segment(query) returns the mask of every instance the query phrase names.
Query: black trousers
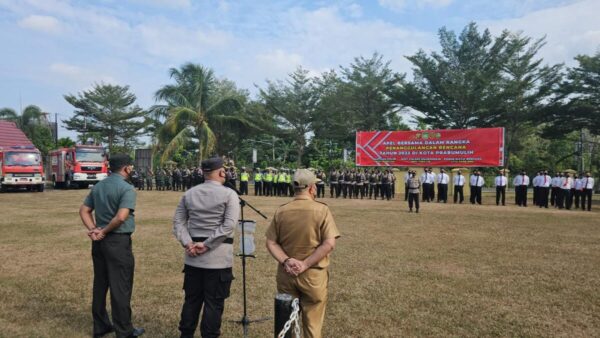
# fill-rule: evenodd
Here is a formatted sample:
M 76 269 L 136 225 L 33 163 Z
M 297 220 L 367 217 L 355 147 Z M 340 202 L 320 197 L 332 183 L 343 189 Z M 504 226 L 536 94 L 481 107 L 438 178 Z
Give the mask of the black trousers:
M 240 181 L 240 188 L 239 190 L 241 195 L 248 195 L 248 182 L 246 181 Z
M 369 184 L 369 190 L 368 194 L 370 199 L 372 198 L 375 193 L 376 189 L 376 184 Z
M 135 261 L 132 251 L 131 235 L 111 233 L 102 240 L 92 242 L 92 255 L 94 272 L 92 310 L 94 335 L 108 331 L 113 326 L 117 337 L 126 337 L 133 333 L 133 326 L 131 322 L 131 309 L 130 304 L 132 293 Z M 110 290 L 112 319 L 111 325 L 106 308 L 106 298 L 108 290 Z
M 558 188 L 556 194 L 556 205 L 559 209 L 563 209 L 565 205 L 565 191 L 569 192 L 568 191 L 568 190 L 560 188 Z
M 330 186 L 329 184 L 330 190 L 330 198 L 334 198 L 335 197 L 335 193 L 337 185 L 337 182 L 330 182 Z
M 431 189 L 432 184 L 430 183 L 423 183 L 422 186 L 423 193 L 422 194 L 422 201 L 426 201 L 429 202 L 431 198 L 430 199 Z
M 444 184 L 438 183 L 438 196 L 437 201 L 439 202 L 443 201 L 445 204 L 447 201 L 447 196 L 448 188 L 448 184 Z
M 553 206 L 557 205 L 556 204 L 556 201 L 557 195 L 559 188 L 557 187 L 552 187 L 551 190 L 550 204 Z
M 325 192 L 325 185 L 323 184 L 317 184 L 317 197 L 319 197 L 324 198 Z
M 574 197 L 571 191 L 572 190 L 564 189 L 563 188 L 563 192 L 565 201 L 565 208 L 568 210 L 570 210 L 573 204 L 573 197 Z
M 408 200 L 409 190 L 408 185 L 406 182 L 405 185 L 404 200 L 406 201 Z
M 456 185 L 454 187 L 454 203 L 458 203 L 456 202 L 459 201 L 459 203 L 463 203 L 464 199 L 464 195 L 463 188 L 465 187 Z
M 472 203 L 474 204 L 475 202 L 480 205 L 482 204 L 482 187 L 475 186 L 473 189 L 474 194 Z
M 255 195 L 256 196 L 261 196 L 263 191 L 262 190 L 262 181 L 255 181 L 254 185 Z
M 533 205 L 539 205 L 539 187 L 535 186 L 533 188 Z
M 586 200 L 587 202 L 587 210 L 590 211 L 591 211 L 591 205 L 592 199 L 593 189 L 583 189 L 583 191 L 581 193 L 581 209 L 584 210 L 585 210 L 586 206 Z
M 515 191 L 516 195 L 515 200 L 516 198 L 516 204 L 520 206 L 527 206 L 527 186 L 523 185 L 521 185 L 515 187 Z
M 265 191 L 264 195 L 267 196 L 273 196 L 273 182 L 265 182 Z
M 230 287 L 233 279 L 232 268 L 216 269 L 208 269 L 193 267 L 185 264 L 184 271 L 184 280 L 183 287 L 185 294 L 185 301 L 182 308 L 179 328 L 182 337 L 193 337 L 199 322 L 201 310 L 204 309 L 200 326 L 200 330 L 202 338 L 216 337 L 220 336 L 221 323 L 225 299 L 229 297 L 230 293 Z
M 538 196 L 538 205 L 540 208 L 543 207 L 548 208 L 548 201 L 549 187 L 539 187 Z
M 413 202 L 417 212 L 419 209 L 419 193 L 409 193 L 408 196 L 408 200 L 409 208 L 412 212 L 413 206 Z
M 577 209 L 579 208 L 579 204 L 581 195 L 581 190 L 571 189 L 571 194 L 573 195 L 574 199 L 575 208 Z
M 342 183 L 338 181 L 338 184 L 337 182 L 335 189 L 336 187 L 336 191 L 335 196 L 337 198 L 340 196 L 343 184 L 344 183 Z
M 496 205 L 500 205 L 499 204 L 501 200 L 503 207 L 505 204 L 506 186 L 496 186 Z

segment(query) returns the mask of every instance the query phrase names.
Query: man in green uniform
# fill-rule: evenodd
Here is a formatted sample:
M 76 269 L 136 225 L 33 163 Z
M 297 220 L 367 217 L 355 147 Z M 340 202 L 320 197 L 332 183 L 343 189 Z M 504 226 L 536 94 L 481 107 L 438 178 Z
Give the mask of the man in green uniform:
M 93 337 L 100 337 L 115 331 L 118 338 L 129 337 L 138 337 L 144 333 L 144 329 L 134 328 L 131 322 L 131 309 L 130 304 L 133 286 L 134 266 L 134 259 L 132 248 L 131 236 L 135 229 L 134 214 L 136 202 L 136 195 L 134 187 L 128 181 L 133 170 L 133 162 L 127 154 L 117 154 L 111 157 L 109 163 L 112 174 L 107 178 L 94 185 L 79 211 L 83 223 L 88 231 L 88 235 L 92 240 L 92 255 L 94 270 L 92 311 L 94 325 L 93 332 Z M 111 295 L 112 324 L 110 320 L 106 309 L 106 296 L 109 288 Z

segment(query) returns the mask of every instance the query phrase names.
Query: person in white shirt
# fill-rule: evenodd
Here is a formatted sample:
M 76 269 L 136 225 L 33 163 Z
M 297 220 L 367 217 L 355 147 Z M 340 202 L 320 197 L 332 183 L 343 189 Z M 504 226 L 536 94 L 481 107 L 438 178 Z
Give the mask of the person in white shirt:
M 540 184 L 541 172 L 538 171 L 532 181 L 533 191 L 533 205 L 539 205 L 539 188 Z
M 429 168 L 425 166 L 423 174 L 421 175 L 420 179 L 422 186 L 422 202 L 429 201 L 429 188 L 432 183 L 433 182 L 429 181 L 430 177 L 428 173 Z
M 571 187 L 573 184 L 573 180 L 566 171 L 562 178 L 559 193 L 557 200 L 558 208 L 561 209 L 565 209 L 570 210 L 572 202 L 571 191 Z
M 459 170 L 454 178 L 454 203 L 457 203 L 458 199 L 460 204 L 462 204 L 464 200 L 464 194 L 463 190 L 465 182 L 465 178 L 462 174 L 460 170 Z
M 482 188 L 485 183 L 485 181 L 478 170 L 475 170 L 473 175 L 472 175 L 470 180 L 472 193 L 470 197 L 470 201 L 472 205 L 476 203 L 480 205 L 482 204 Z
M 582 210 L 585 210 L 586 204 L 586 200 L 587 202 L 587 210 L 591 212 L 591 206 L 592 198 L 594 183 L 594 178 L 591 177 L 590 172 L 587 172 L 584 178 L 582 178 L 581 207 Z
M 437 200 L 438 204 L 440 202 L 447 203 L 447 196 L 448 190 L 449 176 L 445 173 L 445 169 L 441 169 L 439 175 L 437 175 L 438 191 L 438 196 Z
M 513 181 L 513 184 L 515 188 L 515 205 L 526 207 L 527 205 L 527 190 L 529 183 L 529 178 L 523 169 L 520 174 L 516 176 Z
M 496 196 L 496 205 L 498 206 L 501 200 L 503 206 L 505 206 L 505 199 L 506 189 L 508 182 L 506 177 L 504 174 L 504 170 L 500 170 L 499 175 L 495 178 Z
M 550 204 L 556 208 L 558 208 L 557 200 L 562 180 L 562 173 L 557 172 L 551 182 L 551 191 Z
M 578 174 L 574 174 L 574 179 L 573 185 L 571 188 L 571 195 L 572 195 L 574 199 L 575 209 L 579 209 L 580 200 L 582 185 L 581 179 L 579 178 Z M 583 177 L 583 175 L 580 176 Z
M 548 198 L 550 186 L 552 181 L 547 171 L 543 171 L 539 181 L 538 205 L 541 209 L 543 207 L 548 208 Z

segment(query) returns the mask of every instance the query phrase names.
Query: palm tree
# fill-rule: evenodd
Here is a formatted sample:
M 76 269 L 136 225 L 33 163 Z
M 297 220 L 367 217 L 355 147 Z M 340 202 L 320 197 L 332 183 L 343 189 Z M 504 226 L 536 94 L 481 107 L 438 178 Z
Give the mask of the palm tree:
M 17 115 L 16 111 L 10 108 L 4 108 L 0 109 L 0 120 L 4 120 L 14 122 L 27 136 L 31 138 L 31 134 L 34 128 L 34 126 L 39 125 L 43 122 L 43 112 L 38 106 L 34 105 L 28 105 L 23 111 L 21 115 Z
M 157 136 L 158 142 L 157 149 L 163 152 L 160 161 L 162 163 L 171 158 L 176 151 L 191 141 L 197 142 L 199 161 L 211 155 L 215 148 L 217 140 L 209 122 L 222 127 L 238 125 L 251 125 L 240 113 L 242 106 L 238 99 L 232 96 L 220 97 L 216 94 L 216 80 L 212 70 L 196 64 L 188 63 L 177 69 L 172 67 L 169 72 L 171 78 L 175 80 L 175 84 L 165 85 L 155 93 L 156 100 L 166 102 L 162 105 L 155 105 L 151 109 L 156 120 L 165 119 L 163 126 L 157 130 Z

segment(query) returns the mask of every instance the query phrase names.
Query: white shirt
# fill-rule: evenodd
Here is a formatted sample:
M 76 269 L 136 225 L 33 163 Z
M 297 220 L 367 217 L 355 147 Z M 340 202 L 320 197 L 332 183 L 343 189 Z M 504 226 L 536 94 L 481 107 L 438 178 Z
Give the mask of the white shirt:
M 463 186 L 465 182 L 465 179 L 463 175 L 462 174 L 454 177 L 454 185 L 459 186 Z
M 594 185 L 594 178 L 590 177 L 586 177 L 581 179 L 582 181 L 582 189 L 593 189 Z
M 501 175 L 495 178 L 495 186 L 498 187 L 498 186 L 502 187 L 507 185 L 507 178 L 505 176 Z
M 408 180 L 410 179 L 410 176 L 408 172 L 404 175 L 404 179 L 405 183 L 409 181 Z
M 513 181 L 513 185 L 516 186 L 523 186 L 521 185 L 528 186 L 529 184 L 529 177 L 526 175 L 516 175 Z
M 582 190 L 583 183 L 581 179 L 579 178 L 578 178 L 574 180 L 574 189 L 578 190 Z
M 552 177 L 551 185 L 552 183 L 552 187 L 560 187 L 562 181 L 562 177 L 557 176 L 553 178 Z
M 423 183 L 427 184 L 434 183 L 435 181 L 435 174 L 431 173 L 423 173 L 421 177 Z
M 471 186 L 475 186 L 482 187 L 483 186 L 485 182 L 483 177 L 474 175 L 472 175 L 470 179 L 470 184 Z
M 561 188 L 564 189 L 570 190 L 573 184 L 573 179 L 570 177 L 563 177 L 561 181 Z
M 539 175 L 537 175 L 537 177 L 536 175 L 532 181 L 533 188 L 534 187 L 539 187 L 540 185 L 540 180 L 541 176 Z
M 545 188 L 549 187 L 552 181 L 550 177 L 551 176 L 545 175 L 541 175 L 539 181 L 538 186 L 541 187 L 545 187 Z
M 448 184 L 449 182 L 449 176 L 445 173 L 441 173 L 438 175 L 438 179 L 437 182 L 441 184 Z

